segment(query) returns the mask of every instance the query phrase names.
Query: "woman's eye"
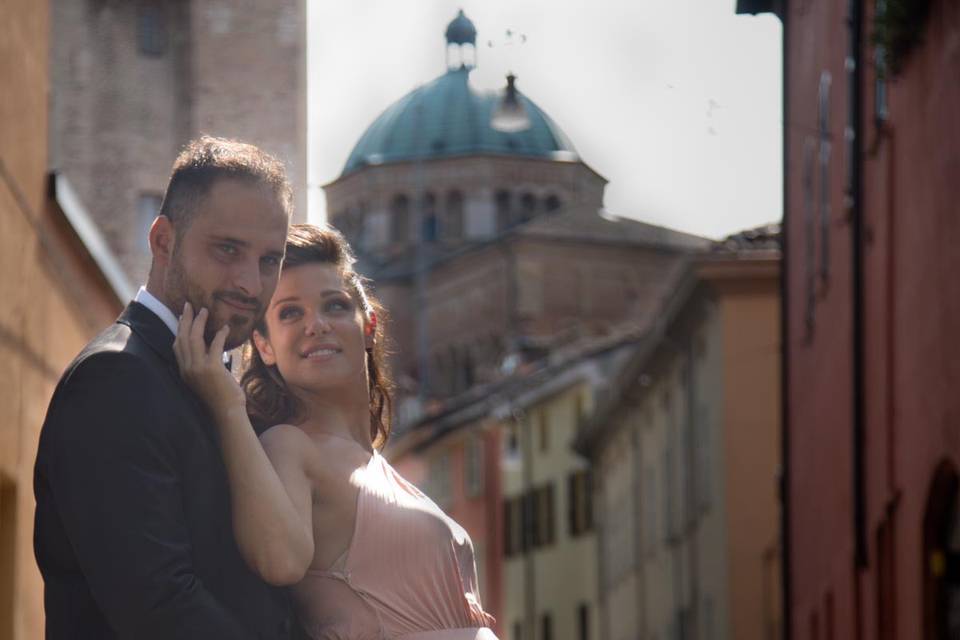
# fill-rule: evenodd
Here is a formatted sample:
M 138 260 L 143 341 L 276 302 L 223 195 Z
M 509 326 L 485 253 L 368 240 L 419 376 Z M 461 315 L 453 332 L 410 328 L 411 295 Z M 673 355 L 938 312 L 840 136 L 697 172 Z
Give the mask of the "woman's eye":
M 296 307 L 286 307 L 281 309 L 278 316 L 280 320 L 286 320 L 297 317 L 301 314 L 300 309 Z
M 346 311 L 351 309 L 350 303 L 344 300 L 335 299 L 330 301 L 327 305 L 327 309 L 331 311 Z

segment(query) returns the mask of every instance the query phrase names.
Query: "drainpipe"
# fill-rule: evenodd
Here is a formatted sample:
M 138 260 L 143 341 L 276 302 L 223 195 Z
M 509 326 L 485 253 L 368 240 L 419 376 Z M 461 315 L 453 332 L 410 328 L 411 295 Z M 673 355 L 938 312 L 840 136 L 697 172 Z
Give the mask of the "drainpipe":
M 858 640 L 863 637 L 861 573 L 867 566 L 866 493 L 865 462 L 865 372 L 863 239 L 864 235 L 863 190 L 863 161 L 862 88 L 863 71 L 862 46 L 864 13 L 863 0 L 849 0 L 848 9 L 849 45 L 847 59 L 849 107 L 847 133 L 850 166 L 848 190 L 850 207 L 852 254 L 852 361 L 853 423 L 852 436 L 854 565 L 853 580 L 855 600 L 855 636 Z
M 792 640 L 791 564 L 790 475 L 790 382 L 789 374 L 790 350 L 789 241 L 790 218 L 789 213 L 789 142 L 788 127 L 784 125 L 782 131 L 782 162 L 783 170 L 781 242 L 780 297 L 780 356 L 781 376 L 780 380 L 781 442 L 780 512 L 781 562 L 782 640 Z M 789 47 L 788 12 L 789 1 L 784 0 L 781 16 L 782 30 L 782 97 L 783 123 L 791 122 L 791 117 L 788 88 L 790 78 L 788 60 Z

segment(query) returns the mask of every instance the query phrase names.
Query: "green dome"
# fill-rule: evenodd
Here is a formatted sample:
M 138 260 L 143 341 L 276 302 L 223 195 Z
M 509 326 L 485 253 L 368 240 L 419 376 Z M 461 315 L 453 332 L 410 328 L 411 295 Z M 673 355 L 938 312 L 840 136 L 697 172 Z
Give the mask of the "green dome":
M 448 26 L 446 30 L 445 35 L 448 44 L 468 44 L 475 45 L 476 39 L 476 29 L 473 23 L 465 15 L 461 8 L 455 18 Z
M 491 114 L 500 97 L 496 92 L 478 93 L 469 86 L 469 68 L 453 69 L 431 82 L 409 93 L 386 110 L 370 125 L 354 147 L 344 167 L 343 175 L 365 166 L 413 160 L 489 154 L 577 161 L 578 157 L 570 141 L 545 113 L 530 100 L 518 92 L 517 97 L 522 103 L 531 122 L 530 128 L 516 132 L 502 132 L 490 127 Z

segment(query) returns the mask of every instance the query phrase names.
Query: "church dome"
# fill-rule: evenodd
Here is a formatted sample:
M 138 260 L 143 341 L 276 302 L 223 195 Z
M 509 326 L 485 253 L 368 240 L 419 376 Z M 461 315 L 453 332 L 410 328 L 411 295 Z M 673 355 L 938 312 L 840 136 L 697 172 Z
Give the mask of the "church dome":
M 579 159 L 571 142 L 553 121 L 534 103 L 518 91 L 517 95 L 530 121 L 530 128 L 513 132 L 498 131 L 491 126 L 491 115 L 500 97 L 497 92 L 477 92 L 468 84 L 470 68 L 462 67 L 450 70 L 435 80 L 412 91 L 384 111 L 365 131 L 350 154 L 344 167 L 343 175 L 365 166 L 404 161 L 475 155 L 502 155 L 572 161 Z
M 445 35 L 448 44 L 468 44 L 475 45 L 477 32 L 473 23 L 464 13 L 461 9 L 453 20 L 449 24 L 446 30 Z

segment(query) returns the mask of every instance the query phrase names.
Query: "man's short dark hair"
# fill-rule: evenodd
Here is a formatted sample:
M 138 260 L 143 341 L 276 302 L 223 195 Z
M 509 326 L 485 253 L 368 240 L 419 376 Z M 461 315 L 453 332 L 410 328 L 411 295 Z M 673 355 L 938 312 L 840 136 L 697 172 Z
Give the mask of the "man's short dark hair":
M 231 179 L 254 185 L 258 184 L 269 187 L 282 210 L 289 218 L 292 212 L 292 189 L 286 175 L 283 163 L 273 156 L 253 145 L 230 139 L 208 136 L 203 136 L 188 143 L 176 159 L 159 214 L 167 217 L 173 224 L 179 237 L 188 227 L 192 218 L 216 181 L 223 179 Z

